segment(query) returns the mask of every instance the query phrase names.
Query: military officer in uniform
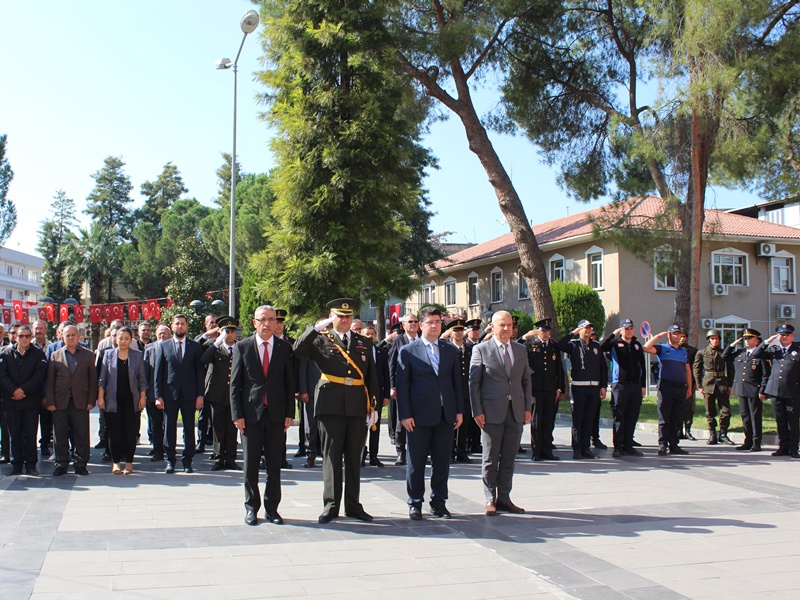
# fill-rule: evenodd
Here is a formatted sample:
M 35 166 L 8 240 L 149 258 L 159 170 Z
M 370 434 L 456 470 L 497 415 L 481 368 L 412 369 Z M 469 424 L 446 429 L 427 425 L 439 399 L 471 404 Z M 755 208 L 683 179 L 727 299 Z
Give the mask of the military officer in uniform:
M 706 419 L 709 431 L 709 437 L 707 444 L 711 445 L 719 443 L 734 444 L 727 435 L 730 422 L 730 385 L 727 373 L 727 361 L 722 357 L 721 338 L 720 332 L 716 329 L 710 329 L 707 333 L 708 346 L 697 353 L 693 365 L 694 381 L 705 401 Z M 719 434 L 716 430 L 717 404 L 719 408 Z
M 559 460 L 558 456 L 554 454 L 553 435 L 559 400 L 566 388 L 565 370 L 560 353 L 551 337 L 550 317 L 534 322 L 534 329 L 524 335 L 531 375 L 533 404 L 533 416 L 531 424 L 532 461 L 552 460 Z
M 215 338 L 206 340 L 204 344 L 205 348 L 200 361 L 207 366 L 205 381 L 205 399 L 210 403 L 215 462 L 211 468 L 212 472 L 227 469 L 241 470 L 240 466 L 235 462 L 238 442 L 237 431 L 232 419 L 230 399 L 230 385 L 233 349 L 236 342 L 237 331 L 239 324 L 235 317 L 223 316 L 216 319 L 216 326 L 221 333 Z
M 723 351 L 722 356 L 725 360 L 734 362 L 734 369 L 732 381 L 732 390 L 738 397 L 745 438 L 744 443 L 736 448 L 738 450 L 756 452 L 761 451 L 762 428 L 762 402 L 765 397 L 765 391 L 771 368 L 770 364 L 762 358 L 754 358 L 752 355 L 759 342 L 761 334 L 756 329 L 746 328 L 742 337 L 735 341 Z M 737 345 L 744 339 L 744 347 L 737 349 Z
M 471 344 L 475 344 L 479 343 L 481 336 L 482 332 L 481 327 L 481 319 L 472 319 L 465 322 L 465 327 L 467 334 L 467 342 Z
M 463 424 L 455 430 L 454 445 L 451 459 L 451 463 L 462 463 L 469 464 L 473 462 L 469 456 L 470 444 L 470 423 L 473 421 L 469 399 L 469 369 L 472 351 L 472 344 L 469 344 L 466 338 L 466 324 L 464 318 L 455 318 L 448 323 L 446 332 L 442 334 L 458 351 L 458 359 L 460 371 L 462 378 L 462 387 L 464 407 Z
M 361 459 L 367 432 L 366 421 L 368 413 L 377 407 L 378 383 L 371 339 L 349 331 L 356 301 L 348 297 L 329 302 L 326 306 L 330 311 L 329 317 L 306 329 L 295 343 L 295 352 L 299 357 L 311 360 L 320 368 L 321 376 L 315 391 L 315 409 L 323 452 L 324 510 L 317 521 L 326 523 L 339 516 L 343 488 L 342 465 L 344 455 L 345 481 L 344 507 L 346 516 L 369 522 L 373 518 L 364 509 L 359 500 L 360 488 Z M 319 333 L 330 326 L 327 334 Z
M 772 398 L 773 408 L 778 433 L 779 447 L 771 456 L 789 456 L 795 459 L 799 459 L 798 446 L 800 439 L 800 347 L 794 341 L 794 326 L 787 324 L 779 325 L 775 334 L 756 347 L 751 356 L 770 360 L 772 368 L 765 390 L 765 395 Z M 770 345 L 777 340 L 778 346 Z

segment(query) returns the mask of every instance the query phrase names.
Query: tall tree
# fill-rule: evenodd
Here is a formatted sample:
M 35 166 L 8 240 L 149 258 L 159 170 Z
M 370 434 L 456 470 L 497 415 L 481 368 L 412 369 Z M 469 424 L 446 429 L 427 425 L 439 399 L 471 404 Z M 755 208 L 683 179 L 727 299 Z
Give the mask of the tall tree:
M 51 204 L 50 213 L 50 218 L 41 222 L 38 234 L 37 250 L 44 259 L 44 267 L 42 272 L 43 288 L 43 295 L 59 300 L 69 297 L 80 298 L 81 280 L 69 279 L 66 274 L 66 262 L 65 253 L 74 238 L 73 228 L 77 225 L 75 201 L 68 197 L 63 190 L 58 190 Z
M 154 182 L 146 181 L 141 185 L 141 193 L 146 197 L 143 207 L 134 212 L 134 218 L 136 222 L 146 221 L 152 224 L 159 232 L 161 227 L 161 216 L 167 210 L 189 190 L 184 185 L 181 174 L 172 162 L 167 162 L 164 167 L 161 174 Z
M 9 186 L 14 174 L 5 155 L 7 139 L 7 135 L 4 134 L 0 136 L 0 245 L 3 245 L 13 232 L 17 223 L 17 216 L 15 204 L 7 195 Z
M 494 0 L 485 2 L 433 0 L 409 0 L 395 3 L 396 11 L 390 16 L 399 50 L 396 55 L 401 70 L 419 84 L 425 92 L 458 117 L 464 127 L 470 149 L 478 158 L 495 192 L 499 206 L 511 229 L 520 255 L 520 272 L 528 283 L 534 311 L 537 315 L 554 315 L 553 301 L 541 252 L 517 191 L 491 141 L 472 99 L 471 82 L 482 75 L 487 76 L 497 68 L 503 42 L 513 21 L 530 9 L 530 3 L 522 0 Z
M 113 302 L 113 281 L 120 273 L 120 266 L 117 239 L 119 235 L 116 231 L 110 230 L 98 222 L 93 222 L 89 229 L 80 229 L 65 251 L 66 274 L 69 279 L 79 280 L 88 284 L 91 303 Z
M 408 220 L 419 208 L 424 167 L 431 162 L 427 152 L 418 145 L 422 116 L 412 90 L 392 71 L 391 38 L 385 26 L 387 3 L 364 0 L 306 0 L 289 3 L 277 1 L 263 2 L 267 62 L 275 67 L 262 73 L 262 81 L 271 87 L 269 120 L 280 132 L 273 144 L 278 164 L 274 174 L 273 224 L 267 226 L 268 248 L 254 257 L 252 264 L 263 275 L 262 294 L 299 316 L 314 318 L 329 299 L 343 295 L 361 297 L 364 288 L 388 290 L 409 286 L 413 273 L 397 260 L 403 244 L 413 236 Z
M 223 159 L 222 165 L 217 169 L 216 173 L 218 184 L 218 193 L 214 201 L 220 205 L 229 204 L 231 196 L 231 154 L 223 152 L 221 155 Z M 237 160 L 236 167 L 236 183 L 238 192 L 238 184 L 248 175 L 242 172 L 240 163 Z
M 99 224 L 109 232 L 113 231 L 122 238 L 128 239 L 130 235 L 131 214 L 128 206 L 131 202 L 130 193 L 133 187 L 128 176 L 122 171 L 125 164 L 119 157 L 110 156 L 105 159 L 103 168 L 92 175 L 96 182 L 94 188 L 87 198 L 87 207 L 84 212 L 90 216 L 94 222 Z

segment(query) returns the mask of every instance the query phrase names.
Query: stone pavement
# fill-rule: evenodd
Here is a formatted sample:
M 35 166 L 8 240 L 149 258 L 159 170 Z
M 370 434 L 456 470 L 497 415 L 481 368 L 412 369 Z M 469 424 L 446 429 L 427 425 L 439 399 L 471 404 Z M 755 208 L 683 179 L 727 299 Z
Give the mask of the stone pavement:
M 40 463 L 41 477 L 0 477 L 0 599 L 71 599 L 210 599 L 323 597 L 327 599 L 457 598 L 652 599 L 695 598 L 749 599 L 765 593 L 771 599 L 800 598 L 800 462 L 695 442 L 684 443 L 690 456 L 658 458 L 653 433 L 637 432 L 647 457 L 615 460 L 606 449 L 596 461 L 531 462 L 529 453 L 519 456 L 512 497 L 527 514 L 484 517 L 479 464 L 452 466 L 448 506 L 456 518 L 446 521 L 428 517 L 419 523 L 408 521 L 403 468 L 390 466 L 388 437 L 381 441 L 386 468 L 367 467 L 362 471 L 362 502 L 377 519 L 368 525 L 345 517 L 323 526 L 316 523 L 321 507 L 321 468 L 283 471 L 282 527 L 260 521 L 258 527 L 245 526 L 241 473 L 209 471 L 208 455 L 196 457 L 196 474 L 165 475 L 143 455 L 133 476 L 113 475 L 94 450 L 90 476 L 51 478 L 52 463 Z M 555 432 L 561 458 L 568 458 L 569 429 L 561 422 Z M 296 448 L 297 427 L 290 428 L 290 455 Z

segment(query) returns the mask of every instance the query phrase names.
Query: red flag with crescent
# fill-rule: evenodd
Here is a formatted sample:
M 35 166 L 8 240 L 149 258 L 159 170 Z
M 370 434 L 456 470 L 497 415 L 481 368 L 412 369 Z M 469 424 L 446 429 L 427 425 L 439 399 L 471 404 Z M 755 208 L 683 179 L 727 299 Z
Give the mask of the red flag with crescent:
M 0 298 L 0 306 L 4 306 L 5 304 L 5 300 L 4 298 Z
M 116 303 L 111 305 L 111 313 L 112 319 L 116 319 L 123 320 L 124 318 L 124 311 L 121 303 Z
M 59 318 L 60 322 L 64 322 L 69 320 L 69 304 L 61 304 L 59 310 Z
M 30 315 L 29 311 L 27 309 L 23 310 L 21 315 L 20 322 L 21 325 L 30 325 Z
M 143 303 L 145 304 L 142 304 L 141 309 L 143 317 L 146 321 L 150 319 L 150 313 L 149 306 L 147 303 Z
M 103 319 L 102 310 L 102 305 L 91 305 L 89 311 L 89 319 L 90 323 L 101 323 Z
M 74 317 L 75 316 L 76 323 L 82 323 L 84 320 L 84 306 L 80 304 L 77 304 L 73 306 Z
M 14 318 L 17 320 L 21 320 L 22 318 L 23 309 L 22 305 L 22 301 L 18 300 L 14 300 L 12 303 L 13 307 Z
M 389 307 L 389 315 L 390 327 L 400 322 L 401 304 L 394 304 Z
M 112 316 L 111 305 L 102 305 L 103 315 L 103 319 L 106 323 L 110 323 L 112 319 Z
M 47 319 L 46 311 L 45 307 L 38 307 L 37 310 L 38 315 L 38 319 L 42 321 L 46 321 Z
M 157 299 L 151 299 L 147 301 L 147 303 L 150 314 L 150 318 L 160 319 L 161 317 L 160 305 Z
M 11 308 L 5 308 L 5 306 L 2 310 L 3 320 L 3 322 L 7 325 L 12 323 L 12 318 L 13 312 Z
M 129 302 L 128 305 L 128 316 L 129 320 L 134 321 L 139 320 L 140 307 L 138 302 Z
M 55 308 L 53 303 L 46 303 L 45 308 L 46 320 L 49 322 L 55 322 Z

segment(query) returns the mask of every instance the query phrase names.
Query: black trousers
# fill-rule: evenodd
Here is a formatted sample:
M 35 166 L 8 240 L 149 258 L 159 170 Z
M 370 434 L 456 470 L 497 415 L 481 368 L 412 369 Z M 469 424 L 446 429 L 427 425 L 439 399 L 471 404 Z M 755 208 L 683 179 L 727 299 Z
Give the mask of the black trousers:
M 39 408 L 29 408 L 25 409 L 7 409 L 5 415 L 8 422 L 8 427 L 10 438 L 11 463 L 16 467 L 28 466 L 35 467 L 38 459 L 36 441 L 36 436 L 39 423 Z
M 797 452 L 800 439 L 800 407 L 797 401 L 790 397 L 776 397 L 771 400 L 775 416 L 780 449 L 792 452 Z
M 298 399 L 297 404 L 299 416 L 298 452 L 307 451 L 307 442 L 305 434 L 306 428 L 305 424 L 306 418 L 305 403 Z
M 89 410 L 76 408 L 71 398 L 66 409 L 53 411 L 54 444 L 55 450 L 55 462 L 66 469 L 70 461 L 69 451 L 70 447 L 70 433 L 74 444 L 74 467 L 86 467 L 89 459 L 90 445 L 89 435 L 90 435 Z
M 661 379 L 658 384 L 657 403 L 659 422 L 658 427 L 659 445 L 663 447 L 676 448 L 679 444 L 679 436 L 683 421 L 687 389 L 686 384 L 680 384 Z
M 156 455 L 164 455 L 164 411 L 157 408 L 153 402 L 148 401 L 146 407 L 148 419 L 148 437 Z
M 388 409 L 388 416 L 387 420 L 389 435 L 392 440 L 396 440 L 397 414 L 397 400 L 390 398 Z
M 572 447 L 574 452 L 589 452 L 591 436 L 593 430 L 595 417 L 600 408 L 599 386 L 573 386 L 571 387 L 572 395 Z
M 235 462 L 238 443 L 238 431 L 233 423 L 232 418 L 231 407 L 229 403 L 211 403 L 210 405 L 213 434 L 214 452 L 219 462 Z
M 281 500 L 281 467 L 285 452 L 285 436 L 283 422 L 274 423 L 265 410 L 258 421 L 254 423 L 246 423 L 243 438 L 245 507 L 258 512 L 262 504 L 261 495 L 259 489 L 259 466 L 262 454 L 266 457 L 266 484 L 263 498 L 263 505 L 267 512 L 276 512 Z
M 743 445 L 752 447 L 753 445 L 760 446 L 762 435 L 762 414 L 763 404 L 761 399 L 757 397 L 751 398 L 739 397 L 739 405 L 745 438 Z
M 305 445 L 307 453 L 315 453 L 311 455 L 316 457 L 316 454 L 321 452 L 319 433 L 318 421 L 314 413 L 315 402 L 313 393 L 310 393 L 307 402 L 303 404 L 303 410 L 301 411 L 305 417 L 303 430 L 305 438 Z
M 107 426 L 105 418 L 105 411 L 100 410 L 99 413 L 99 426 L 98 431 L 99 441 L 101 445 L 100 448 L 108 449 L 108 445 Z
M 213 443 L 213 430 L 210 404 L 206 402 L 199 412 L 197 423 L 197 442 L 199 446 L 204 446 L 208 443 Z
M 638 383 L 613 383 L 612 388 L 612 395 L 614 399 L 614 432 L 613 443 L 615 449 L 629 451 L 633 450 L 633 439 L 642 404 L 642 385 Z
M 407 439 L 407 433 L 400 420 L 398 411 L 396 415 L 395 429 L 394 433 L 395 437 L 395 444 L 398 454 L 406 449 Z
M 360 500 L 360 466 L 366 435 L 365 417 L 350 417 L 339 415 L 324 414 L 317 417 L 323 454 L 323 494 L 324 510 L 334 515 L 338 515 L 341 504 L 343 488 L 343 478 L 345 486 L 344 505 L 346 514 L 363 510 Z M 341 469 L 344 464 L 344 477 Z
M 473 421 L 469 397 L 464 398 L 464 408 L 462 425 L 455 431 L 454 438 L 454 447 L 456 455 L 467 455 L 470 451 L 470 436 L 471 430 L 470 425 Z
M 5 410 L 0 409 L 0 454 L 6 458 L 10 458 L 10 436 L 8 428 L 8 424 Z
M 52 446 L 53 440 L 53 426 L 52 413 L 44 407 L 39 407 L 39 425 L 41 433 L 41 436 L 39 440 L 39 444 L 42 449 L 46 447 Z
M 531 444 L 534 458 L 552 454 L 554 449 L 553 436 L 558 406 L 557 391 L 533 390 L 533 412 L 531 424 Z
M 431 506 L 444 506 L 448 496 L 448 482 L 450 462 L 450 452 L 453 442 L 453 424 L 447 422 L 442 410 L 439 423 L 431 426 L 415 426 L 414 430 L 407 433 L 407 457 L 406 481 L 409 505 L 419 505 L 424 501 L 425 483 L 424 479 L 426 462 L 429 454 L 431 458 L 431 478 L 430 483 L 431 489 L 430 502 Z
M 176 461 L 177 429 L 177 417 L 180 412 L 183 424 L 184 444 L 182 459 L 184 466 L 191 465 L 195 450 L 195 399 L 177 401 L 165 402 L 164 415 L 165 429 L 164 444 L 167 460 L 172 463 Z
M 135 411 L 132 401 L 118 401 L 116 412 L 106 412 L 107 440 L 113 463 L 130 462 L 134 460 L 137 438 L 141 416 L 140 412 Z
M 377 459 L 379 451 L 380 428 L 382 417 L 382 410 L 379 408 L 377 409 L 378 419 L 375 425 L 375 430 L 370 429 L 368 435 L 368 451 L 370 459 Z

